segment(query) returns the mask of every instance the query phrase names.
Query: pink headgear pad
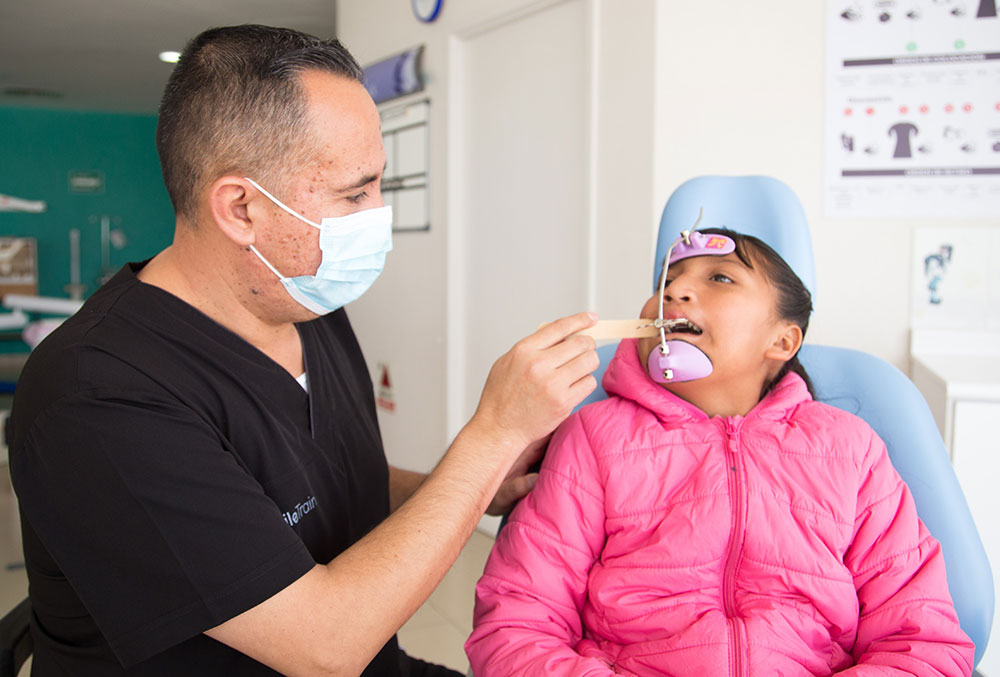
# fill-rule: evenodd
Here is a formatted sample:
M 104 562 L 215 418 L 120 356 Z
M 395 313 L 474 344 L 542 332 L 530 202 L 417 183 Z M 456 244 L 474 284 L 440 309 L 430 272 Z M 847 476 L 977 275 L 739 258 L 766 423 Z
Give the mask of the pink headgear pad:
M 665 342 L 669 353 L 663 356 L 658 343 L 650 352 L 647 359 L 647 370 L 651 378 L 658 383 L 673 383 L 690 381 L 706 377 L 712 373 L 713 367 L 711 360 L 705 353 L 695 346 L 682 340 L 670 340 Z
M 690 246 L 686 243 L 683 237 L 679 239 L 670 256 L 669 264 L 686 258 L 705 255 L 725 255 L 734 252 L 736 247 L 734 240 L 724 235 L 714 234 L 704 234 L 698 231 L 692 231 L 689 236 Z

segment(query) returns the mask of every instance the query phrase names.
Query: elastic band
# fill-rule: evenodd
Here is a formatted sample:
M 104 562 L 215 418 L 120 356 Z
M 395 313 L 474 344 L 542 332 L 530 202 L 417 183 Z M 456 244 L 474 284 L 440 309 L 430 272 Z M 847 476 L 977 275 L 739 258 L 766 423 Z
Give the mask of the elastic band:
M 249 246 L 250 250 L 257 255 L 258 258 L 282 281 L 286 279 L 265 257 L 263 257 L 253 244 Z
M 248 177 L 242 177 L 248 181 L 275 204 L 285 211 L 306 223 L 318 229 L 322 229 L 320 225 L 307 219 L 283 203 L 262 187 L 252 179 Z

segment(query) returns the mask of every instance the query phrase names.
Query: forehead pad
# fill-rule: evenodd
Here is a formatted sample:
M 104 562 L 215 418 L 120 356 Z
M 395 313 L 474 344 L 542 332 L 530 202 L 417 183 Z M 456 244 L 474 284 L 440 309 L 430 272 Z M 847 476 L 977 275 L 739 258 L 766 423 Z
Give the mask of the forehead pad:
M 687 238 L 681 237 L 674 247 L 670 257 L 669 263 L 696 256 L 711 255 L 724 255 L 734 252 L 736 247 L 734 240 L 724 235 L 716 234 L 706 234 L 693 230 Z

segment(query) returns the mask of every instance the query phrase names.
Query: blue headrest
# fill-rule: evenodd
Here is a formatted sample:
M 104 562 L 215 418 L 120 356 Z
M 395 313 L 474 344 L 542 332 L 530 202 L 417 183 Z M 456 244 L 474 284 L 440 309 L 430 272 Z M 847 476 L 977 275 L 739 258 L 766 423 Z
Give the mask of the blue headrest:
M 702 208 L 704 212 L 699 228 L 724 227 L 759 238 L 777 251 L 796 273 L 811 293 L 815 296 L 815 273 L 810 232 L 803 207 L 794 193 L 786 184 L 774 178 L 763 176 L 702 176 L 687 181 L 675 190 L 665 206 L 661 217 L 654 269 L 653 288 L 657 288 L 666 251 L 682 230 L 689 229 L 694 225 Z

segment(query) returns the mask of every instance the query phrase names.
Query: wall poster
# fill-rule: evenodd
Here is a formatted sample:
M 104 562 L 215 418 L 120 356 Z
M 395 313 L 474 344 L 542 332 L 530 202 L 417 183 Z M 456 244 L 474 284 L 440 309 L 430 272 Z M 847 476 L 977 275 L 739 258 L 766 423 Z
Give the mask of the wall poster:
M 1000 215 L 1000 23 L 995 0 L 827 0 L 825 167 L 826 216 L 833 218 L 868 217 L 987 217 Z
M 922 226 L 914 229 L 912 259 L 911 327 L 915 329 L 932 329 L 1000 332 L 1000 267 L 996 263 L 1000 258 L 1000 227 L 948 226 Z

